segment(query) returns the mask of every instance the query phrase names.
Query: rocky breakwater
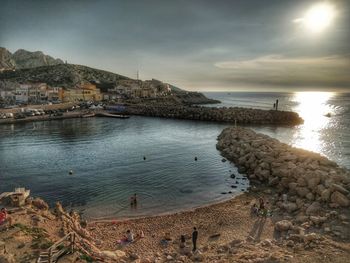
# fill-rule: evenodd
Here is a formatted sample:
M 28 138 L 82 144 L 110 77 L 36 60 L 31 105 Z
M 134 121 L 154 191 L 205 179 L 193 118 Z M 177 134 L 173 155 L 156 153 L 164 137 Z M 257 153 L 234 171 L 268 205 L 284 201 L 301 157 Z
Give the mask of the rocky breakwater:
M 301 124 L 303 121 L 297 113 L 285 111 L 265 110 L 246 108 L 232 107 L 228 108 L 224 107 L 223 108 L 207 107 L 194 106 L 172 105 L 132 105 L 127 107 L 130 114 L 156 117 L 171 118 L 197 120 L 208 121 L 227 122 L 241 124 L 271 124 L 294 125 Z
M 289 146 L 265 135 L 259 134 L 249 129 L 239 128 L 225 128 L 218 138 L 217 148 L 221 151 L 222 155 L 236 164 L 240 173 L 246 174 L 253 186 L 252 190 L 259 191 L 259 188 L 269 188 L 263 190 L 271 195 L 273 201 L 271 205 L 275 218 L 281 220 L 275 223 L 276 231 L 283 233 L 285 237 L 294 238 L 291 242 L 298 240 L 303 242 L 316 240 L 318 236 L 313 234 L 329 234 L 337 238 L 350 239 L 349 215 L 350 197 L 350 172 L 340 167 L 334 162 L 319 154 Z

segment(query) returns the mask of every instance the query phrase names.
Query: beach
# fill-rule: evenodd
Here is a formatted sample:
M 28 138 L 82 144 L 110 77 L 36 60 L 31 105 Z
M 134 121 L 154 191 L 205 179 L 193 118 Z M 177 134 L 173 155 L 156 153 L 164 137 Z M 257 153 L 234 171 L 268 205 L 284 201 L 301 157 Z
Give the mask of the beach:
M 302 245 L 298 247 L 289 247 L 284 239 L 279 239 L 273 224 L 281 218 L 275 217 L 262 218 L 251 215 L 250 208 L 252 203 L 256 202 L 258 198 L 262 197 L 272 202 L 270 191 L 266 187 L 263 191 L 242 194 L 228 201 L 180 213 L 129 220 L 118 221 L 118 219 L 105 222 L 90 222 L 88 228 L 94 240 L 99 240 L 98 247 L 102 250 L 112 250 L 121 249 L 142 262 L 189 262 L 196 261 L 189 251 L 192 249 L 191 234 L 195 225 L 199 232 L 198 245 L 200 253 L 197 261 L 212 262 L 344 262 L 350 255 L 350 244 L 332 241 L 328 236 L 313 247 L 309 247 Z M 116 241 L 123 236 L 128 228 L 134 232 L 144 231 L 145 237 L 123 247 L 118 245 Z M 165 233 L 169 233 L 171 238 L 168 246 L 164 248 L 159 242 L 164 238 Z M 187 236 L 186 242 L 187 250 L 179 249 L 180 238 L 182 234 Z M 158 258 L 159 261 L 152 261 Z

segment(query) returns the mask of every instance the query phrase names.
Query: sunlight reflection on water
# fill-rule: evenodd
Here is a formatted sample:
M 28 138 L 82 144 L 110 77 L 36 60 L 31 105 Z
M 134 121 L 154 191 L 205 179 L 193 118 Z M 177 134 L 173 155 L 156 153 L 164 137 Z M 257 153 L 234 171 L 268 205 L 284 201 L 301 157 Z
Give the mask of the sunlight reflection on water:
M 304 124 L 299 127 L 296 133 L 294 133 L 292 144 L 294 146 L 317 152 L 321 152 L 322 146 L 322 141 L 320 138 L 320 131 L 328 126 L 330 122 L 330 118 L 324 115 L 330 114 L 332 116 L 334 113 L 334 109 L 327 103 L 335 94 L 332 92 L 296 92 L 291 100 L 296 103 L 295 111 L 304 119 Z

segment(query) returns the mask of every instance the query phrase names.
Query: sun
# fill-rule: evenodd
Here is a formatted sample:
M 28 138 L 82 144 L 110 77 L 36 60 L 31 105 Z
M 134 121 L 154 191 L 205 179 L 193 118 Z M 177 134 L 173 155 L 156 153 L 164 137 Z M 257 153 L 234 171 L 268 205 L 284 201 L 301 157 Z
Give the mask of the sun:
M 335 16 L 335 10 L 333 6 L 327 3 L 322 3 L 314 5 L 310 8 L 302 18 L 295 19 L 294 22 L 303 24 L 306 28 L 312 32 L 318 33 L 321 32 L 331 25 L 332 22 Z

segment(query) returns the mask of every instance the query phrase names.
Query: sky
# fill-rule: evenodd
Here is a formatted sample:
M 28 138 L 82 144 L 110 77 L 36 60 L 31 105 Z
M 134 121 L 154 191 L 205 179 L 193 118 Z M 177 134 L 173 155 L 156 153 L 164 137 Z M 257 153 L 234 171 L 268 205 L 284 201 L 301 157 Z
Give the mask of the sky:
M 197 0 L 146 0 L 142 1 L 138 0 L 63 0 L 57 1 L 41 0 L 0 0 L 0 45 L 13 52 L 20 48 L 32 51 L 39 50 L 54 57 L 66 60 L 70 63 L 84 65 L 121 74 L 135 79 L 138 71 L 141 79 L 155 78 L 182 88 L 195 91 L 274 90 L 350 90 L 350 0 L 240 0 Z M 331 20 L 323 30 L 318 30 L 318 24 L 310 28 L 308 17 L 310 8 L 325 3 L 332 11 Z

